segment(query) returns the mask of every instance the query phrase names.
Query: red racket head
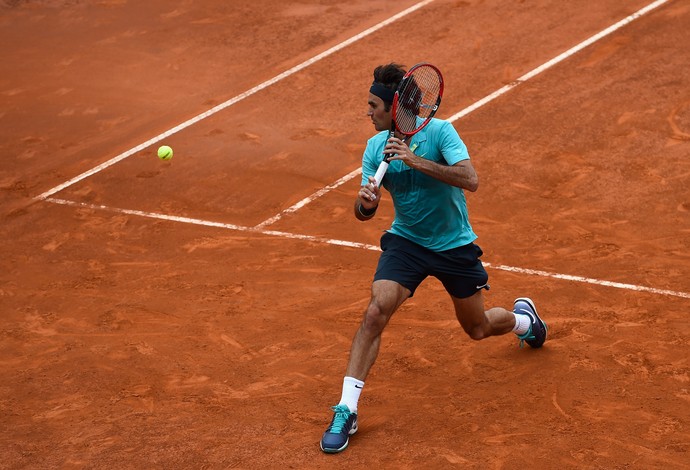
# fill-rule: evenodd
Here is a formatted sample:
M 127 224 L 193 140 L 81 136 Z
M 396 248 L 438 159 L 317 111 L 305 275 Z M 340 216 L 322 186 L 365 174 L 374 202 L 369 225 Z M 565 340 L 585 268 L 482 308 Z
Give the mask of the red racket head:
M 438 109 L 442 97 L 444 85 L 442 75 L 438 68 L 428 63 L 421 63 L 412 67 L 403 77 L 395 94 L 392 109 L 393 120 L 397 130 L 408 137 L 418 132 L 427 125 Z

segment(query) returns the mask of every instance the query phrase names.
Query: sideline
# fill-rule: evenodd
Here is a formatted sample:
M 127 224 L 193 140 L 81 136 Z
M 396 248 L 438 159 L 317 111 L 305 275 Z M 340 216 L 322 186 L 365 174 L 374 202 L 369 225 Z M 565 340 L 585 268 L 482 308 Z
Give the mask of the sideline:
M 522 76 L 455 114 L 447 119 L 451 123 L 469 114 L 506 93 L 517 86 L 531 79 L 582 50 L 590 45 L 614 32 L 669 1 L 670 0 L 657 0 L 625 18 L 587 39 Z M 257 225 L 257 227 L 264 227 L 277 221 L 284 215 L 291 213 L 306 205 L 330 191 L 347 182 L 351 179 L 361 174 L 361 168 L 354 171 L 327 187 L 328 191 L 320 190 L 302 200 L 278 214 Z
M 34 200 L 45 200 L 51 196 L 97 173 L 170 136 L 205 119 L 286 78 L 298 72 L 373 33 L 421 8 L 435 0 L 424 0 L 376 25 L 315 56 L 243 93 L 232 98 L 156 136 L 133 148 L 35 197 Z

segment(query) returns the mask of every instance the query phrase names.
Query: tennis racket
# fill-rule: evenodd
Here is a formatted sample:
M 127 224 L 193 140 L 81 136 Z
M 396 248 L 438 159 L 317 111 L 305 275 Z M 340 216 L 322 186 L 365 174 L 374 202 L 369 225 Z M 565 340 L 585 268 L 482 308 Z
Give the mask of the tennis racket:
M 444 87 L 443 78 L 439 68 L 427 63 L 421 63 L 412 67 L 401 80 L 395 93 L 392 108 L 392 124 L 386 143 L 394 134 L 396 129 L 404 135 L 404 141 L 423 129 L 431 120 L 440 105 Z M 386 155 L 377 170 L 375 175 L 376 185 L 379 186 L 388 168 L 390 155 Z

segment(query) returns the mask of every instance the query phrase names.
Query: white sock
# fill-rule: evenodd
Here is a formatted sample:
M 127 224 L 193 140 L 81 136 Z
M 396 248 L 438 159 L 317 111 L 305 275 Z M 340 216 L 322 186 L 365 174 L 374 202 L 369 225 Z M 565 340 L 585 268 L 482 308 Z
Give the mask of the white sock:
M 513 313 L 515 317 L 515 325 L 512 331 L 518 335 L 524 334 L 528 332 L 531 325 L 531 318 L 527 315 L 521 314 L 517 314 Z
M 341 398 L 339 404 L 346 404 L 352 413 L 357 411 L 358 401 L 364 385 L 364 382 L 352 377 L 345 376 L 343 382 L 343 386 Z

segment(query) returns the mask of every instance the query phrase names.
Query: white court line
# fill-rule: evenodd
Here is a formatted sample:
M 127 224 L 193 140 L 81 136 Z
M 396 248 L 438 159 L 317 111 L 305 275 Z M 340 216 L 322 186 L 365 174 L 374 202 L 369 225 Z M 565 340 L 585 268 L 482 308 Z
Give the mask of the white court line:
M 321 196 L 343 184 L 361 173 L 361 169 L 355 170 L 342 178 L 278 214 L 254 227 L 248 227 L 202 220 L 134 210 L 130 210 L 70 201 L 49 197 L 57 192 L 128 157 L 133 153 L 207 117 L 204 113 L 137 147 L 41 195 L 36 198 L 59 204 L 103 210 L 125 214 L 184 223 L 229 229 L 285 238 L 303 240 L 334 245 L 378 251 L 379 247 L 367 244 L 275 231 L 266 230 L 262 228 L 280 219 L 284 214 L 296 211 Z M 500 96 L 521 83 L 533 77 L 652 10 L 668 2 L 670 0 L 658 0 L 581 43 L 521 77 L 514 82 L 500 89 L 449 118 L 451 122 L 459 119 Z M 500 270 L 630 290 L 686 298 L 690 298 L 690 294 L 686 293 L 582 277 L 500 265 L 494 266 L 489 263 L 483 263 L 488 267 Z M 271 80 L 207 112 L 212 114 L 219 111 L 218 107 L 222 106 L 226 107 L 262 89 L 318 60 L 346 45 L 347 42 L 328 50 L 320 57 L 312 59 Z M 419 3 L 383 23 L 360 34 L 367 35 L 401 16 L 429 3 L 434 0 Z M 350 43 L 358 39 L 351 38 Z
M 156 219 L 202 226 L 220 228 L 244 232 L 250 232 L 283 238 L 302 240 L 340 246 L 378 251 L 379 247 L 369 244 L 305 235 L 291 233 L 257 228 L 193 218 L 168 215 L 166 214 L 119 208 L 72 201 L 50 197 L 46 201 L 58 204 L 99 210 Z
M 670 0 L 657 0 L 591 37 L 529 72 L 507 85 L 486 96 L 447 119 L 449 122 L 453 122 L 469 114 L 506 93 L 520 84 L 525 82 L 575 54 L 585 48 L 669 1 Z M 318 191 L 278 214 L 257 225 L 257 227 L 263 227 L 276 222 L 286 215 L 295 211 L 332 190 L 361 174 L 361 168 L 354 171 L 332 184 L 323 189 Z
M 46 201 L 58 204 L 106 211 L 123 214 L 182 223 L 247 232 L 282 238 L 302 240 L 312 242 L 375 251 L 381 251 L 378 246 L 362 243 L 277 231 L 204 220 L 194 218 L 182 217 L 144 211 L 124 209 L 73 201 L 50 197 Z M 659 289 L 643 286 L 601 280 L 579 276 L 569 275 L 502 265 L 494 265 L 484 261 L 484 266 L 498 270 L 590 284 L 662 295 L 672 296 L 690 299 L 690 293 Z
M 657 0 L 609 27 L 594 35 L 577 45 L 524 75 L 514 81 L 452 116 L 448 120 L 452 122 L 468 114 L 502 95 L 511 89 L 543 72 L 566 59 L 599 40 L 607 36 L 653 10 L 668 2 L 670 0 Z
M 502 265 L 493 265 L 489 263 L 482 263 L 486 266 L 490 266 L 495 269 L 512 272 L 539 276 L 577 282 L 593 284 L 597 285 L 650 293 L 664 295 L 680 297 L 690 299 L 690 293 L 681 292 L 654 288 L 636 285 L 601 280 L 571 275 L 552 273 L 544 271 L 521 268 L 513 267 Z
M 283 216 L 296 211 L 310 203 L 316 199 L 345 183 L 361 173 L 361 168 L 358 168 L 347 175 L 341 178 L 334 183 L 325 187 L 290 207 L 284 210 L 278 214 L 256 225 L 255 228 L 262 228 L 274 223 L 282 218 Z
M 276 83 L 352 44 L 434 1 L 435 0 L 424 0 L 372 27 L 321 53 L 241 94 L 202 113 L 186 121 L 107 161 L 35 197 L 36 200 L 44 200 L 74 184 L 87 178 L 176 133 L 199 122 Z

